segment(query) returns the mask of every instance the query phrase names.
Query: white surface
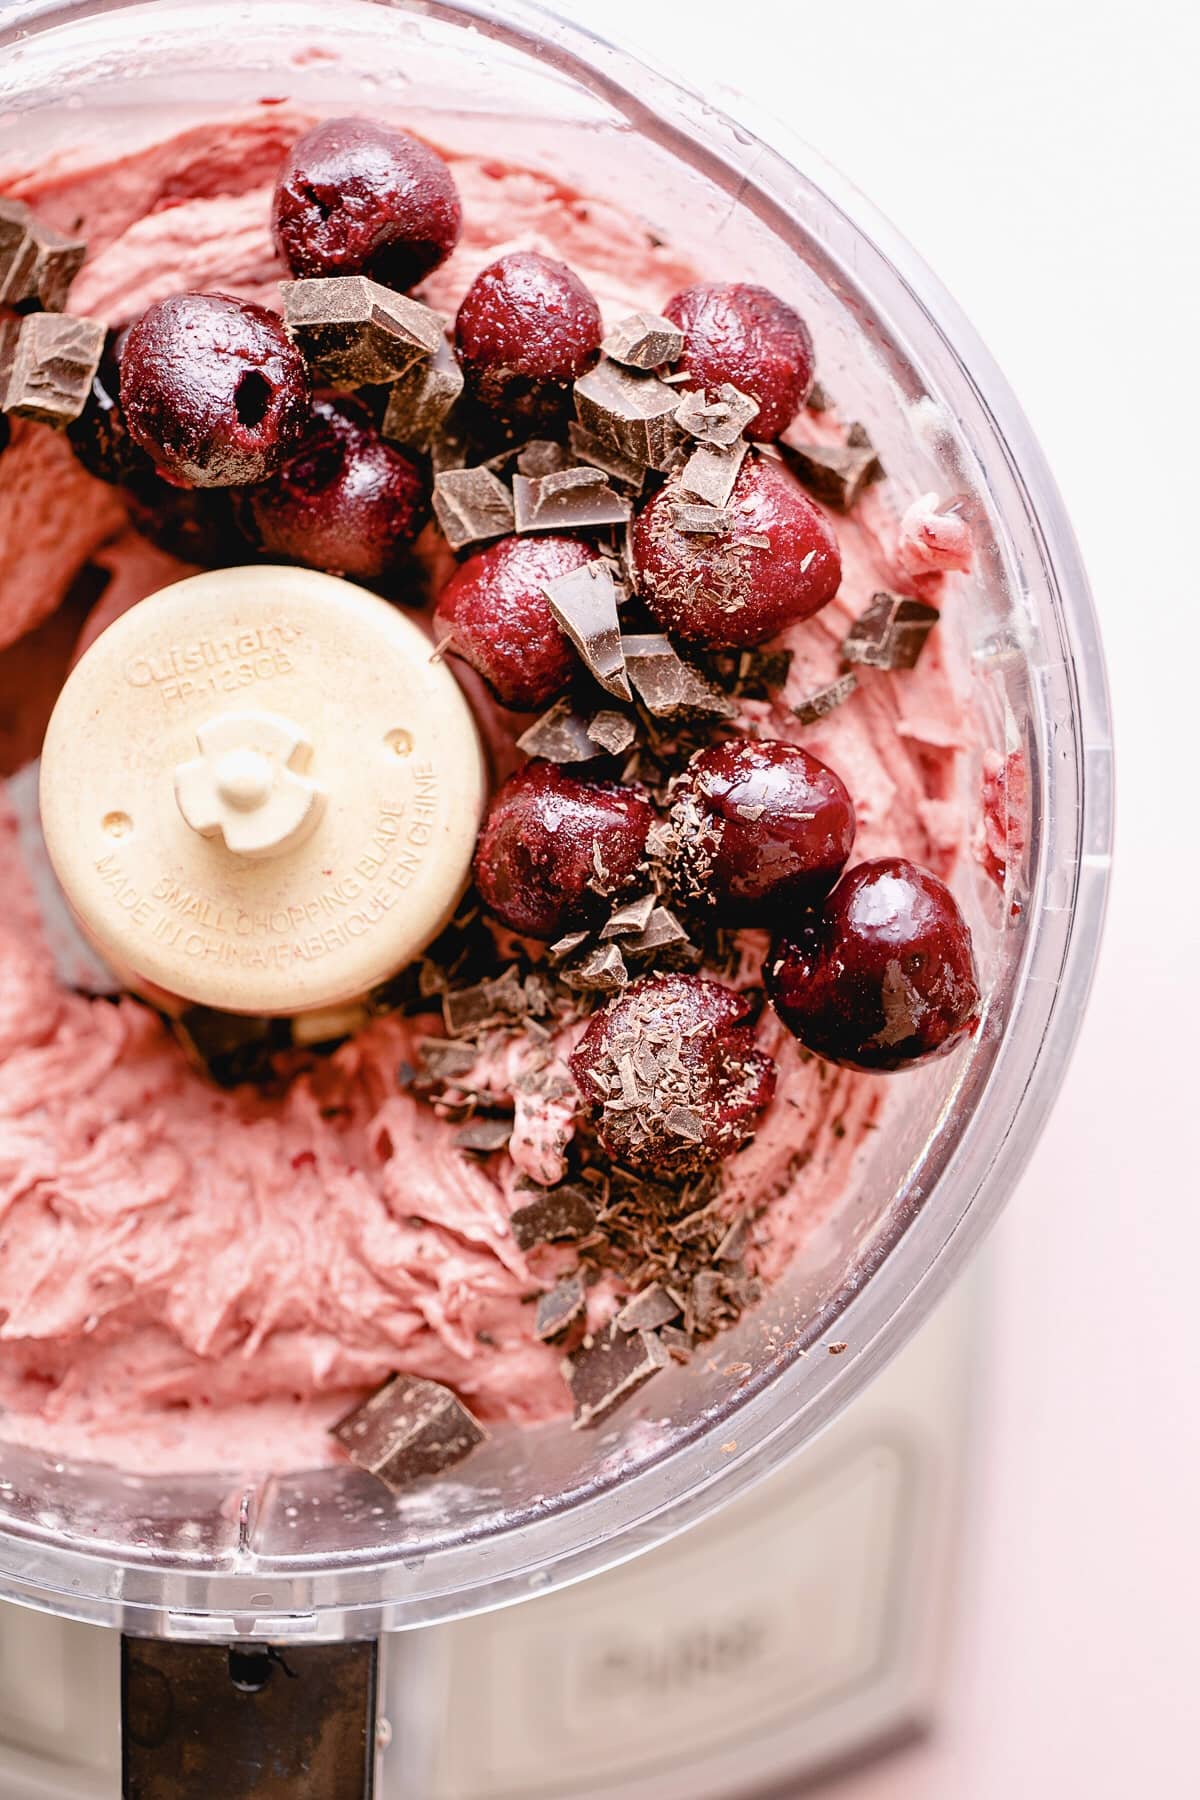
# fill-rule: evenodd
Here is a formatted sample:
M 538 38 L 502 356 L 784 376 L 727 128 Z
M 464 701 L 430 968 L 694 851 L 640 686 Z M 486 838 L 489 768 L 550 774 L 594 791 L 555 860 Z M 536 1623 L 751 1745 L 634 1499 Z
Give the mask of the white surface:
M 1116 715 L 1119 810 L 1117 866 L 1104 958 L 1080 1048 L 1052 1122 L 993 1245 L 1000 1337 L 978 1404 L 986 1445 L 976 1520 L 977 1561 L 963 1601 L 958 1673 L 935 1745 L 865 1777 L 855 1794 L 962 1800 L 1085 1794 L 1092 1800 L 1195 1791 L 1197 1521 L 1200 1516 L 1200 1434 L 1193 1270 L 1200 1250 L 1199 1181 L 1187 1138 L 1200 1007 L 1195 784 L 1200 601 L 1189 521 L 1195 519 L 1198 306 L 1196 77 L 1200 64 L 1198 13 L 1184 1 L 939 0 L 796 6 L 793 0 L 670 1 L 560 0 L 560 9 L 668 63 L 720 105 L 725 81 L 779 114 L 860 185 L 911 239 L 977 325 L 1022 400 L 1055 470 L 1084 549 L 1105 634 Z

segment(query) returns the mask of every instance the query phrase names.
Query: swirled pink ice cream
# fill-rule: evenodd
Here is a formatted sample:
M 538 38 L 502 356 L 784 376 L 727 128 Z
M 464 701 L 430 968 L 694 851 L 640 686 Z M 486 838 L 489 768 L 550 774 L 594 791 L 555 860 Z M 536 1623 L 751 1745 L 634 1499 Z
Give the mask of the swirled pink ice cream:
M 519 1249 L 510 1221 L 522 1175 L 544 1183 L 560 1177 L 573 1111 L 554 1087 L 518 1086 L 520 1050 L 485 1053 L 471 1081 L 517 1097 L 509 1153 L 481 1161 L 457 1148 L 453 1123 L 396 1080 L 435 1018 L 383 1017 L 327 1056 L 297 1056 L 277 1089 L 219 1091 L 192 1068 L 162 1021 L 138 1000 L 96 1001 L 58 989 L 5 801 L 0 802 L 0 1402 L 5 1433 L 19 1440 L 145 1469 L 232 1463 L 299 1467 L 334 1455 L 327 1429 L 354 1399 L 398 1369 L 449 1383 L 483 1420 L 538 1421 L 570 1409 L 556 1350 L 533 1337 L 533 1304 L 564 1266 L 561 1248 Z M 925 499 L 899 519 L 884 488 L 872 488 L 838 527 L 844 573 L 838 598 L 785 636 L 794 657 L 786 689 L 772 701 L 743 701 L 740 724 L 747 733 L 801 741 L 840 772 L 858 810 L 857 856 L 902 854 L 948 875 L 972 831 L 959 778 L 967 715 L 937 633 L 912 672 L 864 672 L 851 700 L 804 728 L 791 707 L 836 676 L 844 634 L 878 590 L 938 593 L 970 557 L 966 528 Z M 99 169 L 44 169 L 5 186 L 64 227 L 82 220 L 90 248 L 70 306 L 113 325 L 178 288 L 214 288 L 277 306 L 281 273 L 269 235 L 271 185 L 298 122 L 276 110 L 221 130 L 198 130 Z M 72 655 L 138 599 L 188 571 L 131 529 L 117 491 L 90 479 L 59 435 L 19 422 L 0 462 L 0 732 L 9 771 L 34 754 L 50 703 Z M 783 1269 L 846 1188 L 857 1151 L 886 1104 L 887 1082 L 812 1062 L 769 1013 L 759 1039 L 779 1063 L 778 1093 L 750 1144 L 726 1168 L 725 1203 L 767 1203 L 751 1225 L 750 1265 L 767 1280 Z M 637 307 L 658 308 L 696 273 L 634 221 L 522 169 L 462 157 L 453 163 L 466 221 L 460 246 L 420 292 L 449 313 L 481 266 L 509 248 L 534 248 L 568 261 L 596 294 L 607 322 Z M 515 724 L 466 676 L 499 777 L 518 761 Z M 613 1306 L 613 1285 L 600 1281 L 588 1296 L 597 1323 Z M 836 430 L 807 415 L 798 428 L 816 443 Z M 538 1069 L 562 1067 L 569 1041 L 543 1052 Z M 419 548 L 432 565 L 448 554 L 429 532 Z

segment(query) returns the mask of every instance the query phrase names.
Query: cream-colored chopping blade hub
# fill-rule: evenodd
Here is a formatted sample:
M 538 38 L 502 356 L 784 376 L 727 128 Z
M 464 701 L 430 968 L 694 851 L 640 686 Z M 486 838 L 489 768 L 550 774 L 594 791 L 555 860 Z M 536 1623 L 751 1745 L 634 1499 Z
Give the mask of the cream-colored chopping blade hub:
M 47 731 L 42 761 L 41 810 L 47 847 L 60 883 L 84 928 L 113 967 L 159 999 L 258 1015 L 297 1014 L 354 1000 L 412 960 L 448 920 L 467 881 L 485 789 L 479 736 L 465 698 L 418 625 L 394 607 L 343 580 L 299 568 L 249 566 L 197 575 L 150 596 L 114 622 L 83 656 L 63 688 Z

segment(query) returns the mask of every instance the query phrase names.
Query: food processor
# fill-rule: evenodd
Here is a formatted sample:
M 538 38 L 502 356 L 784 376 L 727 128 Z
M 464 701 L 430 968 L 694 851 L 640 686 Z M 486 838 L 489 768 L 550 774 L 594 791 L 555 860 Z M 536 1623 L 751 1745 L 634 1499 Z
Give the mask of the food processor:
M 925 1321 L 999 1211 L 1048 1112 L 1081 1018 L 1099 939 L 1111 844 L 1110 736 L 1102 662 L 1084 574 L 1056 492 L 1028 427 L 982 346 L 914 254 L 833 171 L 774 124 L 736 122 L 613 47 L 533 6 L 468 0 L 343 0 L 336 10 L 304 0 L 17 0 L 0 18 L 0 174 L 126 147 L 284 99 L 301 114 L 367 113 L 394 118 L 449 149 L 502 155 L 642 217 L 665 240 L 717 276 L 736 269 L 789 296 L 812 322 L 822 380 L 866 426 L 902 502 L 936 489 L 970 519 L 977 569 L 943 621 L 966 669 L 979 746 L 965 760 L 963 805 L 975 808 L 984 757 L 1002 770 L 1019 751 L 1028 770 L 1028 831 L 999 891 L 970 861 L 958 876 L 988 1002 L 970 1049 L 905 1076 L 905 1109 L 874 1135 L 849 1191 L 785 1277 L 702 1360 L 661 1373 L 647 1402 L 584 1434 L 565 1424 L 497 1431 L 454 1475 L 395 1495 L 349 1465 L 256 1474 L 253 1445 L 232 1446 L 228 1469 L 154 1478 L 5 1445 L 0 1463 L 0 1597 L 122 1634 L 126 1792 L 366 1794 L 396 1734 L 450 1730 L 421 1632 L 612 1569 L 743 1495 L 832 1422 Z M 254 1784 L 283 1739 L 298 1760 Z M 384 1641 L 387 1705 L 376 1704 L 378 1642 Z M 527 1774 L 494 1791 L 537 1792 Z M 465 1776 L 445 1793 L 485 1792 Z

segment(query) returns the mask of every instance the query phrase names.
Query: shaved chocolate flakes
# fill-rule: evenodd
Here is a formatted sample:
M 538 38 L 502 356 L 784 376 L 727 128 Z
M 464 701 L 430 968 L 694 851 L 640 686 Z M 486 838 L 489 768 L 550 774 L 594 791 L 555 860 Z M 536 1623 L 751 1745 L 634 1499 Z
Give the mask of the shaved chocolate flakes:
M 362 1404 L 332 1427 L 332 1434 L 342 1445 L 353 1462 L 398 1492 L 422 1476 L 434 1475 L 464 1459 L 487 1435 L 483 1427 L 449 1389 L 435 1382 L 399 1373 Z
M 538 1196 L 514 1209 L 510 1220 L 515 1241 L 521 1250 L 528 1250 L 540 1244 L 559 1241 L 574 1241 L 588 1236 L 596 1222 L 596 1208 L 589 1191 L 580 1185 L 572 1183 L 541 1191 Z
M 610 565 L 600 559 L 583 564 L 545 584 L 543 590 L 555 621 L 576 648 L 589 673 L 609 693 L 623 700 L 633 699 L 624 660 L 617 610 L 617 592 Z
M 518 533 L 579 530 L 624 523 L 630 518 L 630 502 L 612 489 L 602 470 L 590 467 L 570 467 L 551 472 L 536 478 L 519 474 L 514 477 L 513 490 L 516 529 Z
M 431 449 L 433 441 L 462 392 L 464 384 L 463 374 L 449 343 L 443 336 L 430 359 L 418 360 L 391 385 L 381 430 L 384 437 L 421 450 Z M 466 455 L 463 451 L 456 466 L 461 466 Z M 441 469 L 452 466 L 450 462 L 442 462 Z
M 686 394 L 676 409 L 675 418 L 680 428 L 692 438 L 706 445 L 726 447 L 734 445 L 758 411 L 758 403 L 727 382 L 712 388 L 695 390 Z
M 673 415 L 679 399 L 673 389 L 655 376 L 625 368 L 609 358 L 604 358 L 573 385 L 578 422 L 587 430 L 644 467 L 666 468 L 681 437 Z
M 857 618 L 842 645 L 842 657 L 845 662 L 891 671 L 912 669 L 919 659 L 929 634 L 940 617 L 937 609 L 920 601 L 881 592 L 874 595 L 870 606 Z
M 456 1131 L 454 1142 L 459 1149 L 481 1154 L 490 1154 L 505 1148 L 512 1134 L 513 1122 L 510 1118 L 475 1117 L 469 1120 Z
M 696 713 L 731 718 L 737 710 L 733 702 L 705 677 L 683 660 L 664 634 L 652 633 L 626 637 L 622 640 L 625 664 L 632 684 L 649 712 L 658 718 L 672 718 L 681 714 Z
M 430 1079 L 451 1084 L 458 1078 L 464 1078 L 471 1074 L 478 1059 L 478 1048 L 470 1043 L 443 1038 L 429 1037 L 419 1041 L 416 1047 L 422 1070 Z
M 834 446 L 806 444 L 785 433 L 779 441 L 789 464 L 802 483 L 821 501 L 841 511 L 848 511 L 857 501 L 866 485 L 882 476 L 882 469 L 873 446 L 868 438 L 865 443 Z
M 31 314 L 22 321 L 4 394 L 4 410 L 14 415 L 56 427 L 65 427 L 79 416 L 89 398 L 106 337 L 105 326 L 94 320 L 44 312 Z
M 628 983 L 628 973 L 621 950 L 615 943 L 602 946 L 597 946 L 579 966 L 565 973 L 562 978 L 566 986 L 577 992 L 615 992 Z
M 577 1427 L 586 1428 L 599 1424 L 618 1406 L 633 1395 L 646 1381 L 668 1363 L 669 1355 L 655 1336 L 645 1331 L 624 1332 L 611 1323 L 603 1333 L 598 1334 L 567 1359 L 564 1372 L 575 1403 L 575 1422 Z
M 34 216 L 23 201 L 0 199 L 0 305 L 18 307 L 32 302 L 46 312 L 59 312 L 64 307 L 71 285 L 86 255 L 86 241 L 63 235 Z
M 538 1295 L 534 1332 L 535 1337 L 542 1341 L 548 1341 L 563 1334 L 584 1312 L 586 1305 L 586 1294 L 581 1276 L 576 1273 L 563 1278 L 548 1292 Z
M 728 447 L 700 443 L 689 456 L 678 477 L 678 487 L 681 493 L 720 510 L 727 506 L 748 447 L 744 440 L 740 439 Z
M 813 724 L 826 716 L 854 693 L 858 684 L 857 677 L 852 671 L 827 686 L 810 695 L 792 709 L 802 724 Z
M 638 1330 L 653 1331 L 677 1318 L 684 1308 L 658 1283 L 652 1283 L 623 1305 L 615 1316 L 615 1323 L 620 1330 L 627 1332 Z
M 643 370 L 653 370 L 664 364 L 672 363 L 682 354 L 685 334 L 669 320 L 660 315 L 645 311 L 638 311 L 620 321 L 602 342 L 602 351 L 615 362 Z
M 459 550 L 467 545 L 510 534 L 514 527 L 513 499 L 507 487 L 490 471 L 482 467 L 443 470 L 434 477 L 433 508 L 439 524 L 452 550 Z
M 417 361 L 429 361 L 444 341 L 445 320 L 438 313 L 409 297 L 382 286 L 361 275 L 286 281 L 280 284 L 284 305 L 284 327 L 311 366 L 331 383 L 348 387 L 390 382 L 405 374 Z
M 448 990 L 443 996 L 443 1012 L 448 1036 L 461 1037 L 496 1023 L 518 1020 L 526 1016 L 529 1010 L 528 996 L 516 965 L 511 963 L 500 977 L 488 979 L 469 987 Z
M 615 481 L 636 491 L 642 488 L 645 478 L 645 466 L 624 454 L 617 448 L 587 430 L 578 421 L 572 420 L 568 428 L 569 447 L 577 461 L 596 467 Z

